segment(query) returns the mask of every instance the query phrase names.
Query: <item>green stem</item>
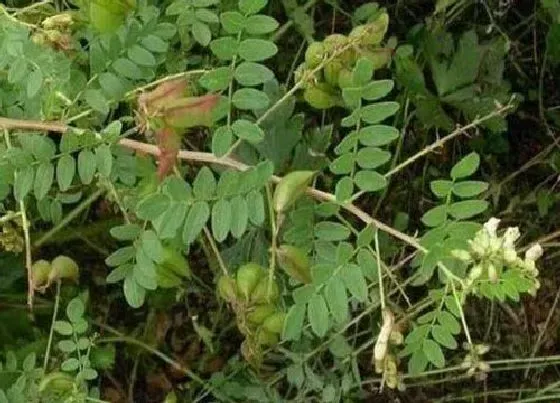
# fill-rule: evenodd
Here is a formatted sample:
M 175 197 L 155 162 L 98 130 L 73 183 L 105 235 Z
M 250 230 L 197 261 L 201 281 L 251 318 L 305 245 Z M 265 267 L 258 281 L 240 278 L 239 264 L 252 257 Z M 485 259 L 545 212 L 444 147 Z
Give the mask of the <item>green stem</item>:
M 33 248 L 38 248 L 46 242 L 58 232 L 69 224 L 80 214 L 84 211 L 96 200 L 104 193 L 104 190 L 100 189 L 95 192 L 91 194 L 88 198 L 84 200 L 62 220 L 50 230 L 46 233 L 39 239 L 33 243 Z
M 50 352 L 51 350 L 54 333 L 54 324 L 56 320 L 59 308 L 60 301 L 61 281 L 59 278 L 56 283 L 56 292 L 54 305 L 52 318 L 51 323 L 47 345 L 44 358 L 43 367 L 43 372 L 46 373 L 50 356 Z
M 281 216 L 275 217 L 274 207 L 271 186 L 270 184 L 266 184 L 266 191 L 269 214 L 270 223 L 272 235 L 272 239 L 270 251 L 270 262 L 267 292 L 267 300 L 271 294 L 272 286 L 274 279 L 276 266 L 277 240 L 279 229 L 280 223 L 276 220 L 281 220 Z

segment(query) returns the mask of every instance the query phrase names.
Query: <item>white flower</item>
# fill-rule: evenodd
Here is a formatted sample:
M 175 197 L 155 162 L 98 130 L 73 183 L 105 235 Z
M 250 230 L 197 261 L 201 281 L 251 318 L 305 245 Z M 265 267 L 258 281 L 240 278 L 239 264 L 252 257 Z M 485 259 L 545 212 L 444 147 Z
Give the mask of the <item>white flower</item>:
M 514 248 L 505 248 L 503 251 L 503 257 L 505 261 L 511 264 L 515 263 L 517 259 L 517 254 Z
M 514 248 L 514 244 L 520 236 L 520 232 L 518 228 L 516 227 L 509 227 L 506 231 L 503 237 L 504 241 L 504 247 L 509 248 Z
M 543 250 L 541 246 L 537 243 L 527 250 L 525 256 L 525 260 L 535 261 L 540 258 L 543 254 Z
M 499 225 L 500 221 L 500 219 L 499 219 L 492 217 L 483 225 L 486 230 L 490 236 L 495 237 L 496 235 L 497 229 Z
M 496 283 L 498 280 L 498 273 L 496 268 L 494 264 L 493 263 L 489 263 L 487 267 L 488 275 L 489 280 L 493 283 Z

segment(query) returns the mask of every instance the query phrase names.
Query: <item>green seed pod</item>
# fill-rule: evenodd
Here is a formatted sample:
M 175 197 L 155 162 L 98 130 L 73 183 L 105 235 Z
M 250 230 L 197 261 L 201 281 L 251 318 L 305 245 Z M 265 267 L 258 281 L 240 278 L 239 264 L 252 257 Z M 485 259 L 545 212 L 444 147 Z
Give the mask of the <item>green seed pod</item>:
M 312 282 L 310 270 L 311 265 L 308 257 L 302 249 L 289 245 L 282 245 L 277 250 L 277 255 L 279 266 L 289 275 L 301 283 L 308 284 Z
M 263 324 L 262 329 L 272 333 L 279 334 L 282 332 L 286 315 L 284 312 L 277 312 L 266 319 Z
M 222 276 L 218 281 L 217 286 L 218 292 L 221 297 L 225 300 L 231 303 L 235 302 L 237 298 L 238 294 L 238 289 L 236 281 L 232 278 L 228 276 Z
M 58 255 L 51 263 L 52 269 L 49 275 L 49 281 L 53 281 L 59 279 L 69 279 L 77 283 L 79 279 L 79 268 L 77 263 L 72 259 L 68 257 L 63 255 Z
M 276 301 L 279 295 L 279 288 L 276 282 L 274 280 L 271 285 L 270 293 L 269 295 L 268 289 L 268 285 L 269 281 L 268 276 L 263 276 L 260 280 L 255 288 L 251 294 L 251 302 L 257 304 L 265 303 L 269 302 Z
M 180 277 L 190 277 L 191 275 L 190 267 L 188 262 L 182 253 L 178 249 L 168 246 L 163 248 L 163 261 L 161 265 L 166 269 L 170 271 L 174 274 Z
M 32 273 L 33 284 L 34 288 L 38 288 L 48 284 L 49 278 L 49 274 L 51 273 L 52 269 L 51 263 L 45 260 L 39 260 L 33 263 L 32 269 Z
M 348 39 L 345 35 L 339 34 L 333 34 L 326 37 L 323 42 L 324 51 L 330 54 L 339 48 L 347 44 L 348 40 Z
M 39 392 L 43 392 L 47 391 L 52 392 L 57 392 L 61 394 L 72 391 L 74 386 L 74 378 L 66 373 L 60 372 L 54 372 L 43 376 L 39 385 Z
M 343 67 L 342 62 L 337 60 L 333 60 L 324 67 L 323 71 L 324 77 L 326 81 L 329 85 L 334 87 L 338 85 L 338 80 L 339 74 Z
M 305 191 L 316 173 L 313 171 L 294 171 L 284 176 L 276 186 L 273 199 L 273 205 L 276 212 L 283 212 L 293 205 L 297 200 Z
M 250 263 L 240 267 L 237 273 L 237 286 L 240 293 L 245 299 L 245 300 L 249 302 L 250 296 L 260 280 L 264 273 L 264 271 L 262 267 L 254 263 Z
M 377 17 L 377 19 L 369 24 L 373 26 L 369 29 L 368 28 L 369 34 L 367 40 L 369 44 L 379 44 L 383 39 L 388 29 L 389 22 L 389 18 L 388 14 L 384 12 Z
M 259 305 L 255 306 L 253 310 L 247 315 L 247 320 L 252 323 L 256 325 L 262 324 L 265 320 L 276 312 L 276 307 L 270 303 L 265 305 Z
M 312 69 L 318 66 L 322 61 L 325 55 L 325 48 L 322 42 L 312 42 L 308 47 L 305 53 L 305 63 L 308 68 Z
M 360 55 L 367 58 L 373 63 L 374 70 L 377 70 L 386 66 L 390 62 L 391 58 L 391 49 L 379 48 L 374 50 L 363 50 Z
M 272 346 L 278 343 L 279 338 L 277 334 L 273 333 L 261 328 L 257 334 L 257 336 L 256 341 L 258 345 L 265 346 Z
M 314 108 L 323 110 L 331 108 L 337 105 L 337 98 L 333 91 L 332 87 L 325 83 L 316 83 L 316 84 L 308 86 L 305 90 L 303 94 L 304 99 L 308 104 Z
M 344 68 L 339 72 L 338 81 L 338 86 L 343 89 L 348 88 L 353 86 L 352 76 L 352 72 L 350 69 Z

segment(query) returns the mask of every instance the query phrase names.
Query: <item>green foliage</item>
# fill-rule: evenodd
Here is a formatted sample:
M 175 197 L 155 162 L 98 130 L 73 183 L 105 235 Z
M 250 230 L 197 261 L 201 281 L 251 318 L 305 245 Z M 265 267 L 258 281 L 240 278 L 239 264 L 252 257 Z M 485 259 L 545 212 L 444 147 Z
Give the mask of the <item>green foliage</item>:
M 130 389 L 164 382 L 166 400 L 273 401 L 360 401 L 369 399 L 370 382 L 395 390 L 433 368 L 447 372 L 458 360 L 468 376 L 480 376 L 491 369 L 481 358 L 489 349 L 476 343 L 482 334 L 469 331 L 473 295 L 483 302 L 517 303 L 523 294 L 534 295 L 540 285 L 537 261 L 543 250 L 535 244 L 521 257 L 514 244 L 520 234 L 516 227 L 497 233 L 498 200 L 490 203 L 503 172 L 496 168 L 501 162 L 480 152 L 481 148 L 459 136 L 476 133 L 487 146 L 484 135 L 507 132 L 506 115 L 516 107 L 506 75 L 510 44 L 504 32 L 449 26 L 465 2 L 437 1 L 432 18 L 410 30 L 406 44 L 398 16 L 402 7 L 386 9 L 375 3 L 363 4 L 348 15 L 344 2 L 174 0 L 166 1 L 75 1 L 37 4 L 20 9 L 0 7 L 0 225 L 0 289 L 8 307 L 39 300 L 39 320 L 21 325 L 22 329 L 0 329 L 3 346 L 10 349 L 0 367 L 0 402 L 100 401 L 100 391 L 93 387 L 117 363 L 131 372 L 127 382 L 149 373 L 154 379 L 130 384 Z M 555 37 L 559 9 L 557 1 L 543 0 L 540 7 L 548 26 L 548 57 L 556 64 Z M 26 350 L 15 341 L 19 333 L 46 340 L 43 369 L 35 363 L 44 346 Z M 537 186 L 539 215 L 552 214 L 555 198 Z M 79 267 L 63 250 L 86 246 L 76 257 Z M 189 377 L 188 383 L 171 391 L 169 381 Z M 331 24 L 315 24 L 312 17 L 335 16 Z M 167 362 L 165 374 L 152 358 Z M 61 301 L 66 305 L 63 318 L 57 313 Z M 294 27 L 302 37 L 283 34 Z M 44 330 L 52 309 L 50 332 Z M 115 342 L 135 345 L 116 349 Z M 466 339 L 466 353 L 457 348 Z M 424 169 L 416 162 L 426 156 Z

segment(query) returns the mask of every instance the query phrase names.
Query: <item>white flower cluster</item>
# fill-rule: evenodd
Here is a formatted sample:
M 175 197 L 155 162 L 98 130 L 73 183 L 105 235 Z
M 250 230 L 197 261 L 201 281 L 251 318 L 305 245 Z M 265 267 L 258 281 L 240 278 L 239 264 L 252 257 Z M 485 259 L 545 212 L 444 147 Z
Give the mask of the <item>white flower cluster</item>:
M 515 227 L 509 227 L 500 237 L 497 233 L 500 220 L 496 218 L 492 218 L 486 222 L 481 230 L 477 232 L 473 240 L 469 241 L 470 247 L 470 251 L 460 250 L 453 251 L 453 255 L 462 260 L 473 264 L 467 279 L 467 285 L 471 285 L 475 280 L 486 277 L 492 282 L 497 282 L 504 268 L 516 269 L 534 280 L 534 287 L 529 291 L 534 294 L 540 285 L 537 278 L 538 274 L 538 270 L 534 262 L 543 255 L 542 247 L 538 244 L 536 244 L 526 251 L 524 258 L 519 257 L 515 247 L 515 243 L 520 236 L 519 228 Z

